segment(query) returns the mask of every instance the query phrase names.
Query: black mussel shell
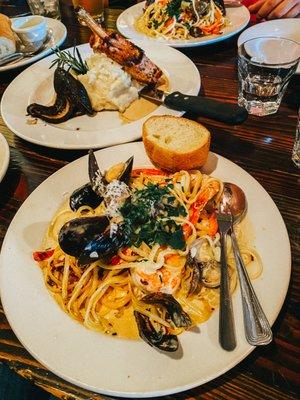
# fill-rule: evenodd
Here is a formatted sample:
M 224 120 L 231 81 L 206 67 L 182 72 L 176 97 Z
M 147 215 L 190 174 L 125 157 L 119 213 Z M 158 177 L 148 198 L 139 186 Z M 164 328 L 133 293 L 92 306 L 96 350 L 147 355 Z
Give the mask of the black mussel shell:
M 118 178 L 121 181 L 128 185 L 130 180 L 132 170 L 133 166 L 133 163 L 134 157 L 132 156 L 126 161 L 125 166 L 125 167 L 122 173 Z
M 70 221 L 65 224 L 61 229 L 59 233 L 58 241 L 61 248 L 66 254 L 73 256 L 77 258 L 88 243 L 92 241 L 95 237 L 105 231 L 109 224 L 109 219 L 105 216 L 97 216 L 95 217 L 87 217 L 77 218 Z
M 104 199 L 97 194 L 96 194 L 92 188 L 90 183 L 88 183 L 84 185 L 77 189 L 71 194 L 69 202 L 70 208 L 74 211 L 78 210 L 80 207 L 84 206 L 88 206 L 94 209 L 100 205 L 103 200 Z
M 91 241 L 87 242 L 85 246 L 80 253 L 78 259 L 78 265 L 84 265 L 89 264 L 98 260 L 100 260 L 105 263 L 109 263 L 112 257 L 117 254 L 118 250 L 128 244 L 126 236 L 123 231 L 121 226 L 119 226 L 117 231 L 112 236 L 108 230 L 100 234 L 95 236 Z
M 142 298 L 142 301 L 148 304 L 153 304 L 158 305 L 164 307 L 167 311 L 166 317 L 172 321 L 176 327 L 184 327 L 186 328 L 191 326 L 192 322 L 188 314 L 184 311 L 179 303 L 172 295 L 163 293 L 151 293 Z
M 174 352 L 179 348 L 179 343 L 176 335 L 165 334 L 163 328 L 158 332 L 153 327 L 149 318 L 138 311 L 134 311 L 135 320 L 137 324 L 140 337 L 147 343 L 151 346 L 167 352 Z
M 50 106 L 44 106 L 36 103 L 30 104 L 27 108 L 27 113 L 33 117 L 39 118 L 49 123 L 56 124 L 63 122 L 75 116 L 85 114 L 92 115 L 93 113 L 91 103 L 85 88 L 81 82 L 76 79 L 67 71 L 59 67 L 55 70 L 54 77 L 54 87 L 56 94 L 56 99 L 54 104 Z
M 214 0 L 214 3 L 221 9 L 223 17 L 224 16 L 226 15 L 226 10 L 225 5 L 223 0 Z
M 83 84 L 75 78 L 74 78 L 72 74 L 62 68 L 58 67 L 55 72 L 54 77 L 54 88 L 56 93 L 67 97 L 77 110 L 83 114 L 93 115 L 93 111 L 89 97 Z
M 44 106 L 36 103 L 30 104 L 27 108 L 27 113 L 33 117 L 41 119 L 49 123 L 56 124 L 64 122 L 71 118 L 74 114 L 74 108 L 70 101 L 64 96 L 57 96 L 55 103 L 51 106 Z
M 186 267 L 190 269 L 191 271 L 191 277 L 189 290 L 188 295 L 192 295 L 193 294 L 197 291 L 199 283 L 201 283 L 201 268 L 198 262 L 189 254 L 187 257 Z

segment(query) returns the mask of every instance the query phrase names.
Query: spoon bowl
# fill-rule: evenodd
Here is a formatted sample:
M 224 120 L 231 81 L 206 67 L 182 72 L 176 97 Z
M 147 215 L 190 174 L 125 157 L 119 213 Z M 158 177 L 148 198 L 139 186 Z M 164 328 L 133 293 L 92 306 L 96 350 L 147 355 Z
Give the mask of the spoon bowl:
M 248 342 L 252 345 L 265 345 L 270 343 L 273 337 L 270 325 L 260 304 L 250 280 L 242 257 L 239 248 L 233 225 L 239 222 L 244 216 L 247 210 L 247 203 L 245 194 L 241 188 L 232 183 L 226 182 L 224 185 L 224 191 L 220 202 L 220 206 L 223 212 L 231 215 L 231 234 L 232 244 L 236 266 L 238 273 L 240 285 L 242 301 L 245 335 Z

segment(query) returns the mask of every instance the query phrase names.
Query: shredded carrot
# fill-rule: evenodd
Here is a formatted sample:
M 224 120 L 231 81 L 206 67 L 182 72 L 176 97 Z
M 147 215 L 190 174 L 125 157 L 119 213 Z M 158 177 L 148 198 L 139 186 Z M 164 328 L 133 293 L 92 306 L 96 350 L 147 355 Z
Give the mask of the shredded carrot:
M 162 171 L 158 169 L 145 168 L 141 168 L 139 169 L 133 169 L 131 175 L 132 177 L 136 177 L 143 173 L 143 174 L 148 175 L 157 175 L 164 176 L 168 175 L 167 173 Z

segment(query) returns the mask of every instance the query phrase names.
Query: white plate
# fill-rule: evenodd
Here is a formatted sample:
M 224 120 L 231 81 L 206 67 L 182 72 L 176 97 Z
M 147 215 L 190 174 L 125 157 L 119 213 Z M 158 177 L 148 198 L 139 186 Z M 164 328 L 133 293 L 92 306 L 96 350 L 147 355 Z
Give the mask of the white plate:
M 9 162 L 10 154 L 9 147 L 7 142 L 5 138 L 0 131 L 0 182 L 1 182 L 7 170 Z
M 238 288 L 233 297 L 233 303 L 237 336 L 237 348 L 231 352 L 223 351 L 218 342 L 218 312 L 215 312 L 208 322 L 199 326 L 199 331 L 187 332 L 179 336 L 182 349 L 174 354 L 163 354 L 141 341 L 127 340 L 110 337 L 87 329 L 73 320 L 60 309 L 45 287 L 41 271 L 32 258 L 32 252 L 40 247 L 41 240 L 51 219 L 61 202 L 75 189 L 88 180 L 87 165 L 87 157 L 82 157 L 66 166 L 45 180 L 29 197 L 20 208 L 8 229 L 2 248 L 0 260 L 0 287 L 2 302 L 9 323 L 19 339 L 29 352 L 46 367 L 62 378 L 81 387 L 112 396 L 141 397 L 159 396 L 182 391 L 198 386 L 224 373 L 245 358 L 254 349 L 244 339 L 241 300 Z M 245 191 L 249 204 L 249 219 L 252 223 L 255 237 L 254 243 L 263 261 L 263 273 L 253 284 L 269 321 L 273 324 L 281 308 L 288 288 L 291 264 L 289 239 L 282 217 L 271 198 L 255 179 L 235 164 L 220 156 L 210 153 L 209 161 L 204 170 L 224 180 L 235 182 Z M 128 159 L 130 155 L 135 155 L 135 166 L 144 166 L 150 164 L 145 154 L 142 143 L 131 143 L 101 150 L 96 153 L 101 168 L 104 169 L 117 162 Z
M 274 37 L 281 37 L 293 40 L 300 44 L 300 20 L 296 18 L 292 18 L 288 19 L 282 19 L 263 22 L 255 25 L 247 29 L 239 36 L 237 45 L 239 46 L 246 41 L 252 39 L 252 38 L 273 36 Z M 296 72 L 295 73 L 300 74 L 300 63 Z
M 5 65 L 0 67 L 0 72 L 9 70 L 25 66 L 38 60 L 44 57 L 52 52 L 52 48 L 58 47 L 63 43 L 65 39 L 67 34 L 67 30 L 64 24 L 58 20 L 46 17 L 47 25 L 48 29 L 51 29 L 53 33 L 53 39 L 49 42 L 44 50 L 37 54 L 31 57 L 25 58 L 12 64 Z
M 82 116 L 74 118 L 64 123 L 57 125 L 48 124 L 40 120 L 34 125 L 27 124 L 26 109 L 29 103 L 35 102 L 47 104 L 52 99 L 54 92 L 52 81 L 54 70 L 49 70 L 49 65 L 56 55 L 52 55 L 28 68 L 15 78 L 3 94 L 1 105 L 2 118 L 8 127 L 18 136 L 30 142 L 44 146 L 65 149 L 84 149 L 105 147 L 135 140 L 141 137 L 143 122 L 151 115 L 157 115 L 168 114 L 180 116 L 184 112 L 167 109 L 164 105 L 159 107 L 146 117 L 131 123 L 124 124 L 116 111 L 108 111 L 98 112 L 94 117 Z M 191 95 L 197 95 L 200 89 L 200 75 L 197 68 L 190 59 L 176 49 L 164 47 L 149 43 L 143 44 L 135 41 L 140 47 L 144 49 L 148 57 L 162 69 L 168 78 L 171 92 L 178 91 Z M 77 47 L 85 59 L 93 52 L 88 43 Z
M 250 14 L 247 8 L 243 6 L 235 8 L 227 8 L 226 12 L 231 24 L 223 30 L 223 34 L 206 36 L 187 40 L 172 39 L 168 40 L 161 38 L 152 38 L 144 34 L 137 31 L 134 26 L 135 21 L 142 13 L 144 2 L 135 5 L 125 10 L 117 19 L 117 29 L 125 36 L 131 39 L 143 40 L 146 43 L 160 43 L 178 48 L 185 47 L 189 47 L 207 45 L 221 41 L 230 37 L 241 31 L 248 23 L 250 19 Z

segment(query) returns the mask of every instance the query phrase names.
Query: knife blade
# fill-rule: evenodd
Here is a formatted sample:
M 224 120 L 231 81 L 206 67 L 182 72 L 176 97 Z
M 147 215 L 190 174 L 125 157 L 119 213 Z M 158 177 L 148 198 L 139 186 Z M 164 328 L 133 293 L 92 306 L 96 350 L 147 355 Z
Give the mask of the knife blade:
M 165 92 L 159 89 L 153 89 L 146 87 L 139 92 L 139 96 L 158 104 L 163 104 L 172 109 L 189 112 L 232 125 L 241 124 L 247 119 L 248 115 L 247 110 L 235 104 L 226 103 L 216 100 L 200 96 L 194 96 L 183 94 L 177 91 L 172 93 Z

